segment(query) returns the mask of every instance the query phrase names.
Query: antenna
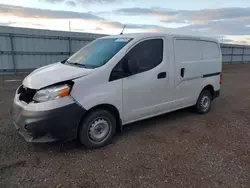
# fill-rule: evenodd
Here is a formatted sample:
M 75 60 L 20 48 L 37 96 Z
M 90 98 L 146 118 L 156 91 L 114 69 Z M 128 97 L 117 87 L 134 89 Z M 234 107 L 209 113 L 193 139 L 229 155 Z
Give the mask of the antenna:
M 122 35 L 124 30 L 126 26 L 125 24 L 124 26 L 121 33 L 119 34 Z

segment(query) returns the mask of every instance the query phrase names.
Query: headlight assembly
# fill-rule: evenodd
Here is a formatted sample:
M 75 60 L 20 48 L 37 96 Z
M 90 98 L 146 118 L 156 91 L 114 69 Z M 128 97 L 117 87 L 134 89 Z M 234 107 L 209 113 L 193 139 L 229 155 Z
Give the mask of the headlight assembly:
M 61 85 L 51 86 L 37 91 L 33 98 L 34 101 L 40 102 L 44 102 L 48 101 L 53 100 L 64 97 L 69 95 L 70 91 L 70 86 L 66 84 Z

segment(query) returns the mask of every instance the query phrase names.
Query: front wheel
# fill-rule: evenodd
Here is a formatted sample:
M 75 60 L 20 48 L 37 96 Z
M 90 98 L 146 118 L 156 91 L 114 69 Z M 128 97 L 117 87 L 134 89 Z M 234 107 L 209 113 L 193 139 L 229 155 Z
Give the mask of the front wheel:
M 89 113 L 82 122 L 80 126 L 79 133 L 79 138 L 82 144 L 86 146 L 87 148 L 92 149 L 98 148 L 102 147 L 106 145 L 111 141 L 116 129 L 116 120 L 114 116 L 109 112 L 105 110 L 99 109 Z
M 205 89 L 205 90 L 202 91 L 197 101 L 195 108 L 197 113 L 202 114 L 208 113 L 210 111 L 211 107 L 212 100 L 212 96 L 210 91 Z

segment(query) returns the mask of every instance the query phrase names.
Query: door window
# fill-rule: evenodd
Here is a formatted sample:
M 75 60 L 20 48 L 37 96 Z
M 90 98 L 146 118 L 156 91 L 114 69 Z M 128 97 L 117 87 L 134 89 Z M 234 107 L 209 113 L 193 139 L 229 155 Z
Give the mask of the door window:
M 136 45 L 127 53 L 126 58 L 132 61 L 133 62 L 137 63 L 139 70 L 136 72 L 139 73 L 144 72 L 154 68 L 155 67 L 161 63 L 163 59 L 163 39 L 151 39 L 140 42 Z M 122 71 L 122 64 L 124 59 L 122 59 L 115 67 L 112 72 L 110 77 L 110 81 L 116 80 L 119 79 L 126 77 L 125 76 Z
M 163 58 L 163 40 L 161 39 L 149 39 L 151 40 L 146 40 L 141 42 L 134 47 L 128 52 L 127 56 L 132 62 L 136 62 L 138 65 L 138 69 L 139 67 L 138 73 L 142 72 L 147 71 L 155 67 L 161 63 Z

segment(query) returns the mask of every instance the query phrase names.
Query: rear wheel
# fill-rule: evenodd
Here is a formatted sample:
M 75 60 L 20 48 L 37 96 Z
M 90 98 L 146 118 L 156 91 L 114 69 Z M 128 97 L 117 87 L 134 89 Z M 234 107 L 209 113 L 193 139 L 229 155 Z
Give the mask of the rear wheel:
M 212 99 L 212 95 L 210 91 L 206 89 L 202 91 L 197 101 L 195 108 L 197 113 L 202 114 L 208 113 L 210 111 L 211 107 Z
M 80 126 L 81 126 L 79 132 L 79 138 L 82 144 L 84 144 L 87 148 L 91 149 L 98 148 L 102 147 L 110 143 L 115 132 L 116 128 L 116 120 L 113 115 L 109 112 L 105 110 L 101 109 L 99 109 L 94 111 L 87 115 L 83 121 Z

